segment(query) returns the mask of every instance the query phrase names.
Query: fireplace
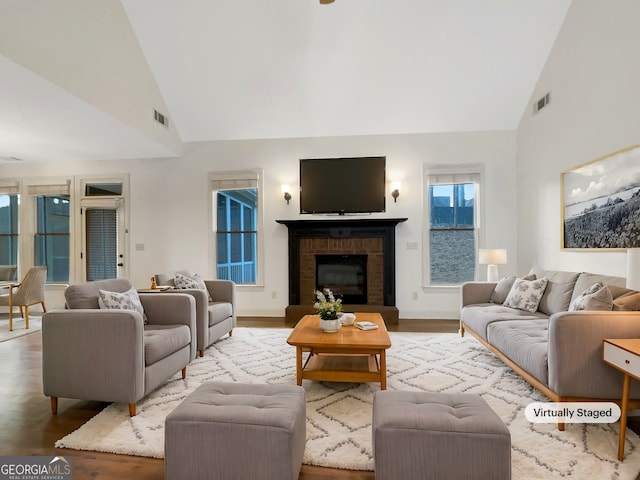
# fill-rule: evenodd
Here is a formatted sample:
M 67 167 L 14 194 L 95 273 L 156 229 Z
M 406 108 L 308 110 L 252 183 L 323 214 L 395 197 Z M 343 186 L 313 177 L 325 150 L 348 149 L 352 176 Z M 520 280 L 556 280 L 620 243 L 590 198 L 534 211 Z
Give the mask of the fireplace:
M 380 312 L 387 323 L 398 323 L 398 310 L 395 304 L 395 226 L 407 218 L 392 218 L 390 219 L 351 219 L 337 220 L 333 219 L 311 220 L 276 220 L 276 222 L 287 226 L 289 242 L 289 304 L 285 314 L 287 324 L 294 324 L 305 314 L 313 313 L 314 292 L 319 286 L 317 279 L 317 257 L 328 257 L 333 260 L 352 256 L 357 257 L 361 265 L 362 273 L 355 273 L 354 265 L 330 267 L 333 277 L 339 276 L 338 269 L 342 274 L 351 269 L 350 275 L 363 276 L 363 282 L 349 286 L 349 295 L 357 289 L 359 297 L 343 299 L 344 310 L 352 312 Z
M 348 254 L 340 255 L 325 254 L 325 255 L 315 255 L 316 289 L 322 291 L 328 289 L 332 291 L 335 296 L 341 298 L 344 304 L 367 304 L 367 255 Z

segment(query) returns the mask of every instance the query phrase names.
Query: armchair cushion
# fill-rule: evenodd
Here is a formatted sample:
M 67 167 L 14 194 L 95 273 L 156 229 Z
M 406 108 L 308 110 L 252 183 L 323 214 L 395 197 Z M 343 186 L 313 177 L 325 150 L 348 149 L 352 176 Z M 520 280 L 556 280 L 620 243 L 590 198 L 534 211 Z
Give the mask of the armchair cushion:
M 100 309 L 117 309 L 132 310 L 138 312 L 143 318 L 145 325 L 148 321 L 139 297 L 137 292 L 134 287 L 122 293 L 99 289 L 99 294 L 98 301 Z
M 221 322 L 232 316 L 233 310 L 231 303 L 225 302 L 214 302 L 209 304 L 208 309 L 209 322 L 209 326 L 211 326 Z
M 191 341 L 191 333 L 189 328 L 185 325 L 148 325 L 144 327 L 144 352 L 145 366 L 151 365 L 188 345 Z

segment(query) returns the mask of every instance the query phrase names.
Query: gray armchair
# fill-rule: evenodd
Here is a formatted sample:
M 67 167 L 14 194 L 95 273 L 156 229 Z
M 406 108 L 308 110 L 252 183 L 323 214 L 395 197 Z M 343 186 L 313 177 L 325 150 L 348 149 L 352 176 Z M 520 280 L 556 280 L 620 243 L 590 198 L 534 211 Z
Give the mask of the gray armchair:
M 174 293 L 186 293 L 192 295 L 196 302 L 197 349 L 201 357 L 204 355 L 204 350 L 228 332 L 231 337 L 233 329 L 236 325 L 235 283 L 227 280 L 203 280 L 207 290 L 191 289 L 172 289 L 164 291 Z M 175 271 L 155 275 L 156 285 L 161 286 L 175 287 L 174 279 L 177 272 L 190 277 L 188 271 Z
M 100 309 L 98 303 L 99 289 L 124 293 L 132 287 L 127 279 L 112 279 L 71 286 L 64 293 L 69 310 L 51 310 L 42 316 L 42 355 L 43 389 L 45 395 L 51 397 L 52 413 L 57 415 L 58 397 L 114 402 L 128 403 L 130 416 L 136 415 L 136 403 L 179 371 L 186 377 L 186 368 L 196 354 L 195 301 L 191 295 L 165 295 L 157 293 L 141 293 L 139 297 L 144 309 L 144 316 L 134 310 Z

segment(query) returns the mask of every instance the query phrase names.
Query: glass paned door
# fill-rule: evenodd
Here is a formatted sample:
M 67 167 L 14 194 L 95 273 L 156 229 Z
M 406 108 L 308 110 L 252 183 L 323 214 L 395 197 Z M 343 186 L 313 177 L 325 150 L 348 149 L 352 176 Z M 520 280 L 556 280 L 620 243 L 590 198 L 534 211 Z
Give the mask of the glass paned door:
M 82 258 L 85 281 L 90 281 L 122 277 L 126 276 L 125 262 L 123 250 L 124 240 L 124 225 L 123 221 L 124 211 L 122 200 L 102 200 L 94 202 L 85 202 L 82 209 L 83 223 L 83 251 Z

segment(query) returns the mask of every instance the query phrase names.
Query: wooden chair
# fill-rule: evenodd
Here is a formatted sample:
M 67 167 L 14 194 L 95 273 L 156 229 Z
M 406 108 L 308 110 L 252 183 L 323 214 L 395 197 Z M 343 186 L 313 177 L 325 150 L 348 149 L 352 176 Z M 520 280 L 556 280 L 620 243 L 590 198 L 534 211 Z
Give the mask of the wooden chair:
M 44 312 L 46 312 L 44 300 L 44 295 L 47 267 L 45 266 L 37 266 L 29 269 L 20 284 L 10 284 L 4 287 L 9 289 L 9 294 L 0 295 L 0 306 L 9 306 L 9 331 L 13 330 L 12 319 L 13 321 L 13 307 L 18 306 L 20 310 L 21 317 L 25 318 L 25 325 L 27 330 L 29 327 L 29 306 L 37 304 L 41 304 Z M 25 309 L 23 315 L 23 306 Z

